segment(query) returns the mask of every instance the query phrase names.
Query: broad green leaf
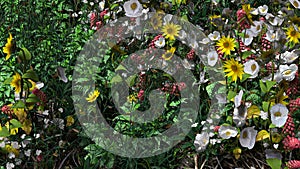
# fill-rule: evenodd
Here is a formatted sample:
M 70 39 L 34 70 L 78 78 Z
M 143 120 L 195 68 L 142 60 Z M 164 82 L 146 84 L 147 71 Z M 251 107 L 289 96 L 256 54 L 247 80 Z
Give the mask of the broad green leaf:
M 11 129 L 18 128 L 22 127 L 22 125 L 18 120 L 14 119 L 10 120 L 10 122 L 12 125 Z
M 26 73 L 21 77 L 25 79 L 30 79 L 36 82 L 40 80 L 39 79 L 37 75 L 34 71 L 30 69 L 31 70 L 27 70 Z
M 11 82 L 13 79 L 13 77 L 10 77 L 6 79 L 3 83 L 3 84 L 7 84 L 6 85 L 11 83 Z
M 242 75 L 242 79 L 241 82 L 243 82 L 248 79 L 251 75 L 246 73 Z
M 244 53 L 243 51 L 242 58 L 245 59 L 252 54 L 254 53 L 250 51 L 245 51 Z
M 276 81 L 266 81 L 266 82 L 267 91 L 271 91 L 270 90 L 276 83 Z
M 267 93 L 268 91 L 266 86 L 262 81 L 261 79 L 259 83 L 260 83 L 261 92 L 262 91 L 263 93 Z
M 120 75 L 116 74 L 118 75 L 116 75 L 111 79 L 110 83 L 114 84 L 112 83 L 118 83 L 123 81 Z
M 264 112 L 268 112 L 269 108 L 269 104 L 271 103 L 267 102 L 264 101 L 262 104 L 263 110 Z
M 227 98 L 229 100 L 233 99 L 237 94 L 235 91 L 231 91 L 231 89 L 228 93 Z
M 30 94 L 26 100 L 26 103 L 35 103 L 40 102 L 40 100 L 36 95 L 32 94 Z
M 0 127 L 0 137 L 6 137 L 10 136 L 10 134 L 7 128 L 5 127 Z
M 25 108 L 25 103 L 22 101 L 20 100 L 11 107 L 13 108 Z
M 266 159 L 266 161 L 271 168 L 274 169 L 281 169 L 281 167 L 282 161 L 280 159 L 274 158 L 269 158 L 271 159 Z

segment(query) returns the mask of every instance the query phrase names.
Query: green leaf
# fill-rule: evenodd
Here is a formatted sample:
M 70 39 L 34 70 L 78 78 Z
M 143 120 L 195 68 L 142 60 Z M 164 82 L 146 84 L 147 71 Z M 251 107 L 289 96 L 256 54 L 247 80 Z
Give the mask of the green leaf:
M 271 168 L 274 169 L 281 169 L 281 167 L 282 161 L 280 159 L 276 158 L 269 158 L 271 159 L 266 159 L 266 161 Z
M 269 108 L 269 104 L 271 103 L 267 102 L 264 101 L 262 104 L 262 107 L 264 112 L 268 112 Z
M 27 70 L 26 73 L 21 77 L 25 79 L 30 79 L 36 82 L 40 80 L 39 79 L 37 75 L 34 71 L 30 69 L 31 70 Z
M 231 91 L 231 89 L 228 93 L 227 99 L 230 100 L 236 96 L 238 94 L 234 91 Z
M 110 82 L 111 84 L 116 83 L 122 82 L 123 81 L 120 75 L 116 74 L 118 75 L 116 75 L 112 78 Z
M 2 127 L 2 129 L 0 131 L 0 137 L 6 137 L 10 136 L 10 134 L 7 128 L 6 127 Z
M 7 84 L 6 85 L 11 83 L 11 82 L 13 79 L 13 77 L 10 77 L 6 79 L 3 83 L 3 84 Z
M 18 52 L 18 56 L 19 56 L 21 60 L 25 60 L 26 58 L 27 61 L 31 60 L 32 56 L 30 52 L 25 48 L 21 48 L 21 51 Z
M 11 129 L 18 128 L 22 127 L 22 125 L 18 120 L 14 119 L 10 120 L 10 122 L 12 125 Z
M 266 82 L 267 91 L 271 91 L 270 90 L 276 83 L 276 81 L 266 81 Z
M 261 79 L 260 82 L 260 86 L 261 90 L 263 93 L 267 93 L 268 91 L 266 86 L 262 81 Z
M 273 124 L 270 124 L 269 126 L 270 130 L 271 128 L 275 128 L 277 127 Z
M 250 51 L 245 51 L 244 53 L 243 51 L 242 58 L 245 59 L 252 54 L 254 53 Z
M 11 107 L 13 108 L 25 108 L 25 103 L 22 101 L 20 100 Z
M 246 73 L 242 75 L 242 79 L 241 82 L 243 82 L 248 79 L 251 75 Z
M 30 94 L 26 100 L 26 103 L 35 103 L 40 102 L 40 100 L 36 95 L 32 94 Z
M 210 98 L 211 98 L 213 90 L 217 82 L 210 84 L 206 87 L 206 90 Z

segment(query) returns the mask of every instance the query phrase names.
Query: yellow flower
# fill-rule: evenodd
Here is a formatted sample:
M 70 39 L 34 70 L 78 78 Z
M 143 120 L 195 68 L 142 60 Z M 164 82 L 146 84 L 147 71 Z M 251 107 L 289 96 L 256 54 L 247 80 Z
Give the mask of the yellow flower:
M 94 90 L 96 91 L 90 93 L 88 97 L 85 99 L 89 102 L 94 102 L 96 100 L 100 93 L 98 90 Z
M 292 42 L 296 44 L 299 43 L 300 34 L 298 30 L 295 30 L 294 26 L 291 26 L 287 29 L 286 34 L 290 42 Z M 300 28 L 300 27 L 298 28 L 299 30 Z
M 234 38 L 230 38 L 230 36 L 224 37 L 226 36 L 222 36 L 222 38 L 217 42 L 216 46 L 220 47 L 217 49 L 221 50 L 222 53 L 225 53 L 225 55 L 230 55 L 230 52 L 236 50 L 233 48 L 237 47 L 235 45 L 235 40 Z
M 170 48 L 172 49 L 167 50 L 167 52 L 166 53 L 162 55 L 162 58 L 166 60 L 170 60 L 173 56 L 176 49 L 175 47 Z
M 215 22 L 213 21 L 216 19 L 221 18 L 221 15 L 217 15 L 213 14 L 215 15 L 209 16 L 210 21 L 212 25 L 217 26 Z
M 236 82 L 238 77 L 239 77 L 241 81 L 242 77 L 243 73 L 244 75 L 243 66 L 243 65 L 231 58 L 231 59 L 226 61 L 224 67 L 225 68 L 224 72 L 227 73 L 225 76 L 230 77 L 232 77 L 232 81 L 235 81 Z
M 241 148 L 237 147 L 233 150 L 233 153 L 235 157 L 235 159 L 239 159 L 242 151 Z
M 259 131 L 256 137 L 256 141 L 260 141 L 265 139 L 270 138 L 270 134 L 265 130 L 260 130 L 262 131 Z
M 21 91 L 21 78 L 20 74 L 16 72 L 16 73 L 13 77 L 13 79 L 10 84 L 11 86 L 15 88 L 15 92 L 18 93 L 22 92 Z
M 22 130 L 24 130 L 27 135 L 29 135 L 32 129 L 32 123 L 30 119 L 26 119 L 22 124 Z
M 254 22 L 252 20 L 252 16 L 250 12 L 252 11 L 252 9 L 250 5 L 251 4 L 244 4 L 243 6 L 242 4 L 242 9 L 245 11 L 246 15 L 247 18 L 250 23 Z
M 10 145 L 5 145 L 5 149 L 8 153 L 12 153 L 16 155 L 14 156 L 19 156 L 19 150 L 18 150 L 14 148 Z
M 18 128 L 10 128 L 10 124 L 8 121 L 5 125 L 8 130 L 10 131 L 10 135 L 16 135 L 18 132 Z
M 29 79 L 28 80 L 31 84 L 31 88 L 28 90 L 33 91 L 36 87 L 36 83 L 33 81 Z
M 171 40 L 175 40 L 175 36 L 179 36 L 179 32 L 181 28 L 181 26 L 173 24 L 174 23 L 167 23 L 167 24 L 163 26 L 162 30 L 163 34 L 163 36 L 166 36 L 164 37 Z
M 17 117 L 18 119 L 21 123 L 24 122 L 27 116 L 27 114 L 24 109 L 25 108 L 21 109 L 14 109 L 14 113 Z
M 137 96 L 137 94 L 132 94 L 127 97 L 128 102 L 132 103 L 133 102 L 137 102 L 138 101 Z
M 160 15 L 159 14 L 161 13 L 155 13 L 150 19 L 150 23 L 152 26 L 154 30 L 158 30 L 162 25 L 162 19 Z
M 66 122 L 67 120 L 66 126 L 68 127 L 74 124 L 74 118 L 70 115 L 66 117 Z
M 4 60 L 8 60 L 10 57 L 12 53 L 13 45 L 12 40 L 13 38 L 11 34 L 9 32 L 9 38 L 7 38 L 7 42 L 5 46 L 4 48 L 3 46 L 3 53 L 4 53 L 8 54 L 6 55 L 6 59 Z

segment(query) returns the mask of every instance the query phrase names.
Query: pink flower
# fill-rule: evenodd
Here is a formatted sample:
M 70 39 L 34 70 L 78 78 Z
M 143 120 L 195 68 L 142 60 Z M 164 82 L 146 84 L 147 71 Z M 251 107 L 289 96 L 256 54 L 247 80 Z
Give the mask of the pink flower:
M 138 94 L 138 97 L 140 101 L 143 101 L 144 99 L 144 90 L 140 90 Z
M 291 160 L 287 163 L 287 167 L 290 169 L 295 169 L 300 168 L 300 160 Z

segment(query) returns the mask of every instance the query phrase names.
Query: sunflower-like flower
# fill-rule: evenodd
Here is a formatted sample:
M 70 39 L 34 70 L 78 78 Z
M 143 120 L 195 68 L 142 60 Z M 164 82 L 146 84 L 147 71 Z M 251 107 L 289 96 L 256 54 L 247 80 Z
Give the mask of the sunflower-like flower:
M 238 62 L 239 61 L 235 61 L 232 57 L 230 60 L 225 61 L 225 63 L 224 68 L 225 68 L 224 72 L 227 73 L 225 76 L 230 77 L 232 77 L 232 81 L 235 81 L 236 82 L 238 78 L 242 79 L 242 75 L 244 74 L 243 65 Z
M 158 30 L 162 25 L 162 18 L 160 14 L 163 14 L 161 13 L 155 13 L 150 19 L 150 23 L 154 30 Z
M 291 26 L 287 29 L 286 34 L 290 42 L 292 42 L 296 44 L 299 43 L 300 33 L 298 29 L 297 31 L 294 27 L 295 26 Z M 299 29 L 300 29 L 300 27 L 298 28 Z
M 237 47 L 235 45 L 235 40 L 234 38 L 230 38 L 230 36 L 224 37 L 226 36 L 222 36 L 222 38 L 217 42 L 216 46 L 220 48 L 217 49 L 219 50 L 223 53 L 225 53 L 225 55 L 230 55 L 231 51 L 232 51 L 236 50 L 233 48 Z
M 7 61 L 10 57 L 12 53 L 13 45 L 12 41 L 13 39 L 12 35 L 10 34 L 9 33 L 9 38 L 7 38 L 7 42 L 5 46 L 4 48 L 3 46 L 3 53 L 7 54 L 6 57 L 5 61 L 6 59 Z
M 88 97 L 85 99 L 89 102 L 94 102 L 96 100 L 100 93 L 98 90 L 94 90 L 96 91 L 90 93 Z
M 175 47 L 170 48 L 172 49 L 167 50 L 167 52 L 166 53 L 162 55 L 162 58 L 165 60 L 170 60 L 173 56 L 176 49 Z
M 166 36 L 164 37 L 171 40 L 175 40 L 175 36 L 179 36 L 179 32 L 181 28 L 181 27 L 182 26 L 171 23 L 167 23 L 167 24 L 163 26 L 162 30 L 163 34 L 163 36 Z
M 21 91 L 21 77 L 19 73 L 16 73 L 13 77 L 13 79 L 10 84 L 11 86 L 15 88 L 15 92 L 18 93 L 22 92 Z

